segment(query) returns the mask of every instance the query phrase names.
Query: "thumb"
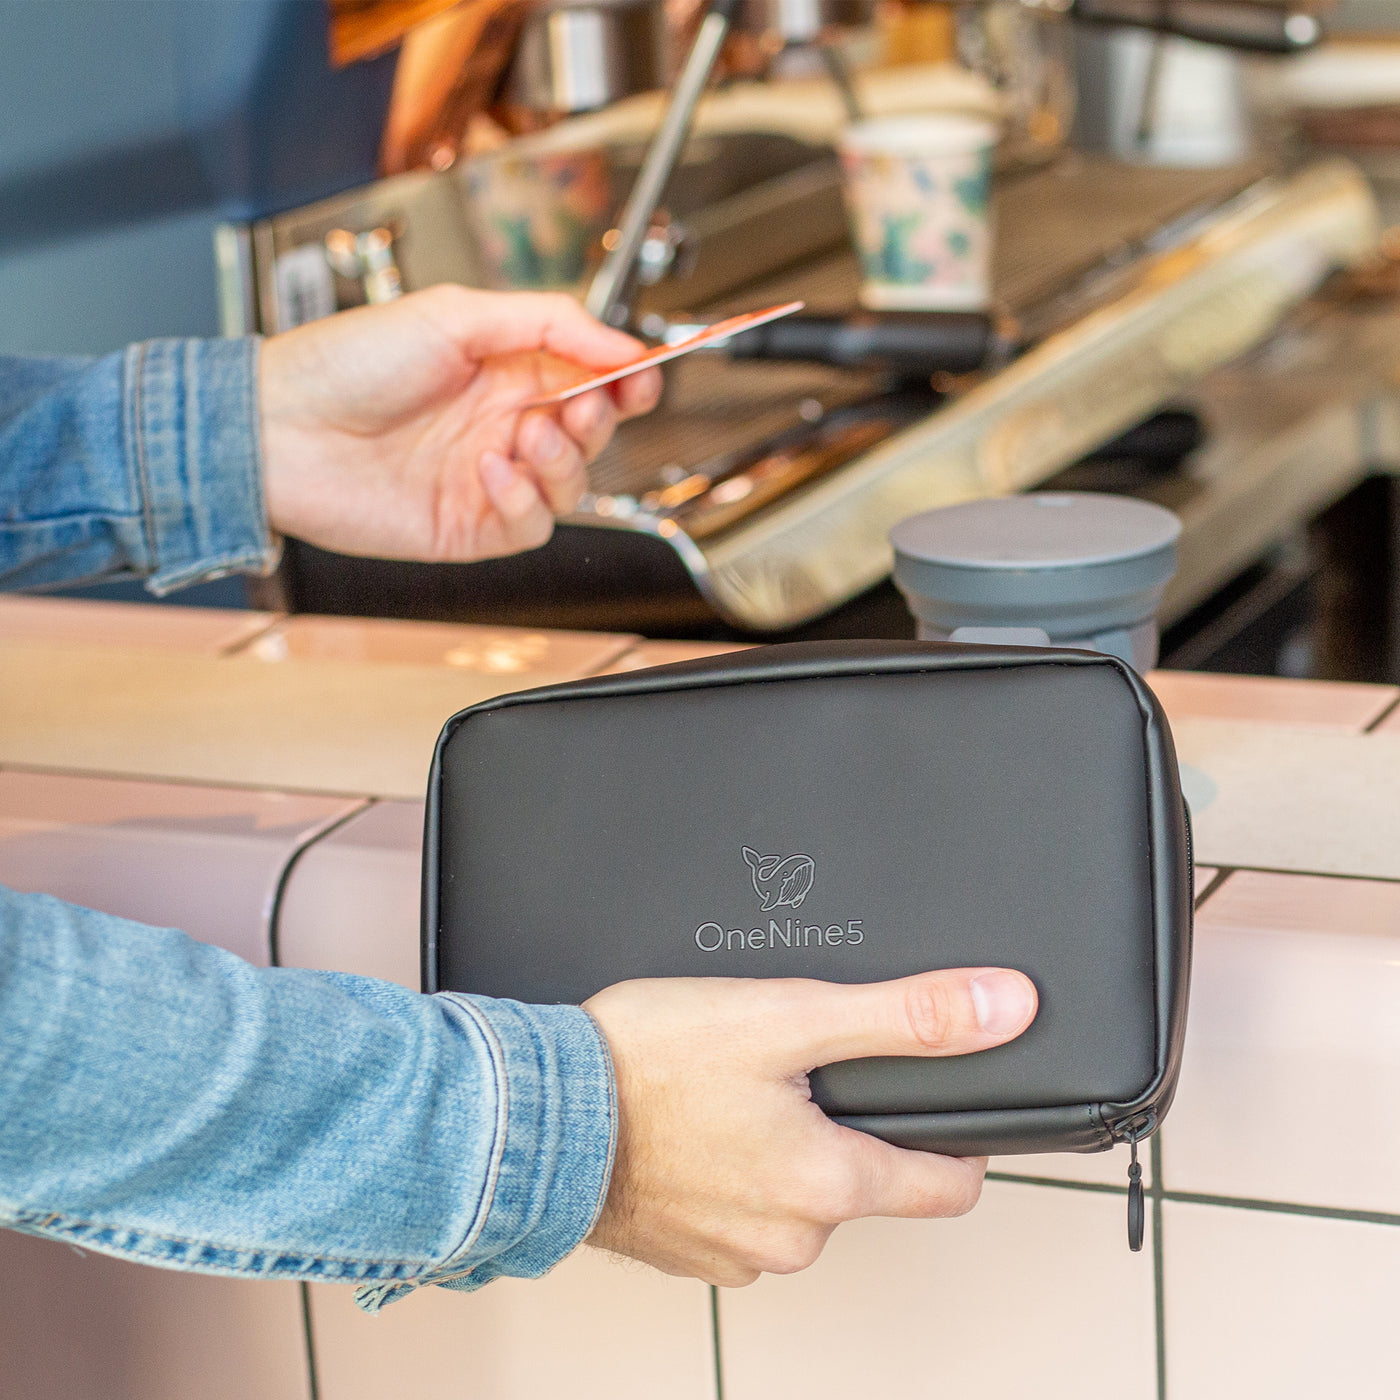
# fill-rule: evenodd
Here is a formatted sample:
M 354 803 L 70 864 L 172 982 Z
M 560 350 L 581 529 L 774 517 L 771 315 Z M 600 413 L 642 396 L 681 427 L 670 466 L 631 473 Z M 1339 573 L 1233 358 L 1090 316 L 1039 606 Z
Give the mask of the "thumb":
M 646 354 L 646 347 L 634 338 L 599 322 L 568 294 L 553 293 L 481 291 L 445 284 L 410 295 L 422 310 L 432 317 L 439 330 L 474 360 L 538 350 L 589 368 L 612 369 Z
M 815 982 L 787 985 L 801 990 L 773 1021 L 787 1023 L 774 1028 L 774 1042 L 789 1047 L 790 1070 L 801 1072 L 840 1060 L 876 1056 L 954 1056 L 984 1050 L 1018 1037 L 1033 1021 L 1039 1004 L 1035 985 L 1022 973 L 1006 969 L 982 968 L 938 971 L 883 983 L 849 985 Z

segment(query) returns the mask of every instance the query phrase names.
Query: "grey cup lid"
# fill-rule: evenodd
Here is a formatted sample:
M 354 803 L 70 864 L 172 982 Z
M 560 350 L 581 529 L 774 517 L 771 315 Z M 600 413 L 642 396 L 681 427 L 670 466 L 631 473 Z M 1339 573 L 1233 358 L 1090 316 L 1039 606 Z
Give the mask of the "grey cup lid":
M 1182 529 L 1178 517 L 1163 507 L 1131 498 L 1093 493 L 1039 493 L 977 500 L 929 511 L 901 521 L 889 536 L 897 555 L 912 561 L 967 569 L 1064 569 L 1116 563 L 1172 549 Z

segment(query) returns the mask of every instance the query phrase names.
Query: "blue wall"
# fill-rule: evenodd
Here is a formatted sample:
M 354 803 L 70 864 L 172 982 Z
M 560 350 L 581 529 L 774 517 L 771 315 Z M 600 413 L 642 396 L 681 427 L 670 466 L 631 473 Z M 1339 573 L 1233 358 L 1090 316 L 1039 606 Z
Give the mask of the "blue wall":
M 394 63 L 392 56 L 333 73 L 325 60 L 326 10 L 321 0 L 0 0 L 0 352 L 102 352 L 144 336 L 217 334 L 211 231 L 220 219 L 255 217 L 336 193 L 371 179 Z

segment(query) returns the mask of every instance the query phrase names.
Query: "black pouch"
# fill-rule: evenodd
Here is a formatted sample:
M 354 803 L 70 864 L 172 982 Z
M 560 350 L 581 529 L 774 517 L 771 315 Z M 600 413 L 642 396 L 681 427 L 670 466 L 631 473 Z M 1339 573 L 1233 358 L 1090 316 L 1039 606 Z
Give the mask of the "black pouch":
M 1189 831 L 1168 724 L 1150 689 L 1117 658 L 1084 651 L 861 641 L 777 646 L 498 697 L 453 716 L 442 731 L 430 776 L 424 870 L 423 973 L 425 990 L 461 990 L 534 1002 L 578 1002 L 620 979 L 663 976 L 793 976 L 866 983 L 943 967 L 1002 965 L 1025 970 L 1040 989 L 1040 1013 L 1024 1035 L 1003 1047 L 959 1058 L 873 1058 L 834 1064 L 812 1074 L 813 1098 L 836 1120 L 903 1146 L 961 1155 L 1100 1150 L 1154 1132 L 1170 1102 L 1178 1074 L 1187 1000 L 1193 903 Z M 1129 1215 L 1142 1211 L 1135 1152 Z

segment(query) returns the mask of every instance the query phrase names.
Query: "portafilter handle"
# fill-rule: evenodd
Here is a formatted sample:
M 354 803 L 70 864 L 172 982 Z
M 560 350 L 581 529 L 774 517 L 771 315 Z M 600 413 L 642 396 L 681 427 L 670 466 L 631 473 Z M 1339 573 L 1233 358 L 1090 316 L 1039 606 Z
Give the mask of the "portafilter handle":
M 629 317 L 629 300 L 640 253 L 652 220 L 691 129 L 694 115 L 731 27 L 738 0 L 713 0 L 699 27 L 661 123 L 649 147 L 615 230 L 615 236 L 591 283 L 584 303 L 588 312 L 609 325 L 624 325 Z
M 813 362 L 844 368 L 884 371 L 906 380 L 928 380 L 938 375 L 971 373 L 1008 357 L 1015 349 L 1016 331 L 985 312 L 865 312 L 839 316 L 797 314 L 733 336 L 727 344 L 729 358 Z
M 1073 0 L 1068 12 L 1075 20 L 1100 25 L 1138 28 L 1249 52 L 1288 55 L 1314 47 L 1322 39 L 1323 29 L 1316 17 L 1298 5 L 1270 5 L 1251 0 Z

